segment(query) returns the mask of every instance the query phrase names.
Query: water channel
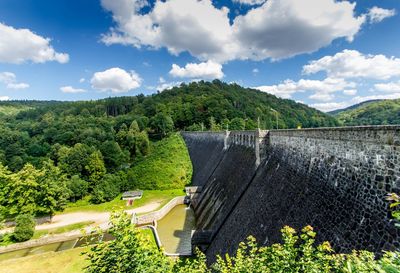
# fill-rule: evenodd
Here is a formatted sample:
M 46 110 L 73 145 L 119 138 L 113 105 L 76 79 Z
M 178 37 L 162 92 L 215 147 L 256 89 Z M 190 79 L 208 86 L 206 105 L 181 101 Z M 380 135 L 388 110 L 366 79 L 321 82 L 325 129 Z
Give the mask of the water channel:
M 176 253 L 184 255 L 188 255 L 191 254 L 191 233 L 195 228 L 196 223 L 194 213 L 192 209 L 186 205 L 182 204 L 174 207 L 165 217 L 158 221 L 157 226 L 157 231 L 161 242 L 163 247 L 166 252 L 171 254 Z
M 177 205 L 164 217 L 157 222 L 157 232 L 163 247 L 166 252 L 172 254 L 178 254 L 189 255 L 191 252 L 191 232 L 195 227 L 195 219 L 193 210 L 185 205 Z M 0 254 L 0 261 L 28 256 L 48 252 L 56 252 L 83 246 L 84 245 L 94 243 L 98 240 L 98 237 L 94 238 L 92 235 L 84 237 L 58 242 L 41 245 L 39 246 L 29 247 Z M 112 236 L 108 234 L 103 234 L 103 240 L 111 240 Z

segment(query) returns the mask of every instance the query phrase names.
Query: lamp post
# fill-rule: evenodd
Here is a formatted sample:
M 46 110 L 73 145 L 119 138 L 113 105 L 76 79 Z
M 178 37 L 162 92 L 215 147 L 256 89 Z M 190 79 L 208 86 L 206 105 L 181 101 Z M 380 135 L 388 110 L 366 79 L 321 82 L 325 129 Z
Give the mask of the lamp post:
M 271 108 L 270 107 L 271 111 L 275 112 L 276 120 L 276 128 L 278 131 L 278 113 L 275 109 Z

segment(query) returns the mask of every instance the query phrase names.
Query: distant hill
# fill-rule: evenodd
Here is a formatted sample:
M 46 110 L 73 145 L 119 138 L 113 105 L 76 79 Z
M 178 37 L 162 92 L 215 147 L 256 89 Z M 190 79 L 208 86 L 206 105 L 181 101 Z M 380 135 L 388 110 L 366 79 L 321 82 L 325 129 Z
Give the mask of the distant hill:
M 369 101 L 359 104 L 350 107 L 339 111 L 330 112 L 330 114 L 337 118 L 341 124 L 350 126 L 351 125 L 381 125 L 396 124 L 400 124 L 400 98 L 395 100 L 383 100 Z
M 227 124 L 233 126 L 229 128 L 241 128 L 236 126 L 241 120 L 245 121 L 245 129 L 255 129 L 259 120 L 260 128 L 276 128 L 276 116 L 278 116 L 278 128 L 285 128 L 333 126 L 339 125 L 337 120 L 331 116 L 292 100 L 282 99 L 270 94 L 256 90 L 242 87 L 236 84 L 229 84 L 216 80 L 212 82 L 201 81 L 183 85 L 148 96 L 141 95 L 130 97 L 120 97 L 110 98 L 94 101 L 64 102 L 45 102 L 31 110 L 22 112 L 17 115 L 17 119 L 38 119 L 47 112 L 52 112 L 55 116 L 62 115 L 86 115 L 99 116 L 104 115 L 116 117 L 127 116 L 132 120 L 141 117 L 151 118 L 160 112 L 170 114 L 176 130 L 199 129 L 201 124 L 205 129 L 210 128 L 211 118 L 220 125 L 220 129 L 225 129 Z M 236 120 L 231 124 L 232 119 Z
M 355 104 L 346 108 L 334 110 L 329 112 L 326 112 L 330 115 L 335 116 L 342 112 L 343 112 L 355 109 L 371 103 L 380 101 L 382 100 L 367 100 L 369 101 L 360 102 L 362 103 Z

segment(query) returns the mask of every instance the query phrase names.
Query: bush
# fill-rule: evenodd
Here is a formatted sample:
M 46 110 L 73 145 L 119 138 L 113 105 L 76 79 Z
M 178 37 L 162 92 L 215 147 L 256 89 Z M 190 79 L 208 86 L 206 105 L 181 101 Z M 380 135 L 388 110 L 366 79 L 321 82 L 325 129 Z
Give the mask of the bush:
M 32 215 L 26 214 L 21 214 L 16 217 L 16 225 L 13 233 L 13 237 L 16 242 L 21 242 L 26 241 L 32 238 L 33 235 L 35 230 L 35 221 Z

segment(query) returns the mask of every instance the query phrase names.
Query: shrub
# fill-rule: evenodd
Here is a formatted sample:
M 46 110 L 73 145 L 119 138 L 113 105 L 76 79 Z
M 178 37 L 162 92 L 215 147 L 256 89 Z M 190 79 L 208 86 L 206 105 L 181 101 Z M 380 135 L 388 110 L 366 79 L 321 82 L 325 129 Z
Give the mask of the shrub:
M 21 214 L 16 217 L 15 222 L 16 220 L 16 225 L 13 233 L 13 237 L 15 241 L 20 242 L 26 241 L 32 238 L 33 235 L 35 230 L 35 221 L 32 215 L 26 214 Z

